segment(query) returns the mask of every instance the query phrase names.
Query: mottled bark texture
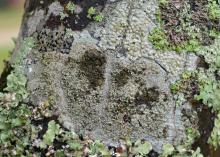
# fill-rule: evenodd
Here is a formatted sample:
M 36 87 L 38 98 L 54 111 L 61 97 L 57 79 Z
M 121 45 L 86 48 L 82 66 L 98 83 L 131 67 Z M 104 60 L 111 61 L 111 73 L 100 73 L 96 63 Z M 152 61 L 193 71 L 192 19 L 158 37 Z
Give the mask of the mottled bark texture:
M 169 143 L 175 145 L 185 137 L 185 128 L 190 127 L 197 128 L 198 122 L 197 114 L 193 110 L 189 102 L 185 102 L 181 107 L 176 106 L 175 100 L 170 90 L 170 85 L 178 79 L 181 73 L 187 70 L 192 70 L 196 68 L 197 58 L 194 54 L 186 53 L 164 52 L 155 50 L 152 45 L 148 40 L 148 36 L 151 30 L 157 26 L 155 14 L 158 5 L 156 0 L 72 0 L 76 7 L 73 13 L 69 12 L 66 8 L 68 1 L 60 0 L 56 1 L 50 0 L 41 1 L 37 0 L 27 0 L 25 6 L 25 12 L 20 34 L 19 41 L 26 37 L 33 37 L 35 45 L 27 57 L 27 61 L 25 65 L 28 82 L 27 86 L 30 94 L 29 101 L 34 105 L 38 105 L 46 101 L 51 100 L 54 110 L 59 116 L 60 121 L 66 128 L 71 129 L 80 134 L 87 135 L 93 139 L 98 139 L 109 145 L 116 145 L 119 139 L 123 137 L 129 137 L 133 139 L 146 139 L 152 143 L 154 150 L 160 151 L 162 144 Z M 101 22 L 97 22 L 87 17 L 89 7 L 93 7 L 99 12 L 103 14 L 104 18 Z M 68 16 L 61 20 L 60 13 L 65 12 Z M 16 50 L 12 58 L 16 55 Z

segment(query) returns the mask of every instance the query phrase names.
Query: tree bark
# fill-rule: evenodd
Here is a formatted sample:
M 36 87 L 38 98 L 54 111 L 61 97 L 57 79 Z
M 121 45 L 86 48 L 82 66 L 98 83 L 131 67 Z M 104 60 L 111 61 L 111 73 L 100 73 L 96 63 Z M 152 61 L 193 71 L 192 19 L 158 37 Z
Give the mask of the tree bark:
M 154 150 L 159 151 L 164 143 L 177 144 L 185 137 L 185 129 L 189 127 L 198 128 L 198 117 L 187 100 L 181 107 L 177 107 L 174 96 L 170 90 L 170 85 L 177 80 L 182 72 L 195 69 L 198 58 L 193 54 L 169 52 L 162 52 L 154 49 L 152 45 L 148 40 L 148 36 L 150 32 L 157 24 L 155 15 L 158 5 L 156 0 L 90 0 L 72 1 L 76 5 L 73 13 L 66 8 L 69 1 L 59 0 L 55 2 L 52 0 L 43 1 L 35 0 L 26 0 L 24 17 L 19 36 L 17 46 L 12 57 L 12 62 L 17 55 L 16 51 L 20 46 L 21 41 L 25 38 L 32 37 L 35 44 L 34 48 L 30 51 L 26 59 L 24 66 L 28 80 L 27 88 L 30 94 L 29 98 L 29 102 L 34 105 L 39 105 L 46 101 L 50 101 L 53 105 L 53 109 L 55 114 L 59 115 L 59 120 L 65 127 L 85 136 L 101 140 L 108 145 L 117 145 L 119 139 L 123 137 L 129 137 L 133 139 L 146 139 L 152 143 Z M 89 17 L 88 11 L 92 6 L 96 12 Z M 95 18 L 98 15 L 104 15 L 103 20 L 97 22 Z M 186 116 L 183 112 L 190 112 L 190 116 Z M 67 16 L 62 18 L 60 14 L 64 14 Z

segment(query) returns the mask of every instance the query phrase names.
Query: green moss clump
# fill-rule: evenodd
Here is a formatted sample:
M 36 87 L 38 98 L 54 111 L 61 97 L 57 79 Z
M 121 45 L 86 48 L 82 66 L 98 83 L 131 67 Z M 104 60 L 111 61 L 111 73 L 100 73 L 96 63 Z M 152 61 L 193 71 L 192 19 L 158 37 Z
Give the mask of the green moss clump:
M 164 50 L 168 50 L 170 46 L 170 45 L 166 38 L 166 35 L 163 29 L 159 27 L 155 28 L 154 28 L 149 36 L 149 40 L 153 43 L 155 48 L 157 49 Z
M 179 52 L 186 50 L 185 51 L 193 52 L 197 51 L 200 47 L 201 45 L 198 39 L 194 38 L 191 39 L 184 42 L 185 43 L 181 43 L 178 45 L 174 44 L 168 41 L 167 36 L 165 32 L 162 28 L 154 28 L 150 34 L 149 37 L 149 41 L 151 41 L 156 49 L 161 50 L 167 50 Z
M 214 0 L 208 0 L 208 5 L 207 5 L 209 16 L 211 19 L 220 19 L 220 8 L 219 4 L 216 4 L 218 3 Z
M 93 7 L 90 7 L 88 10 L 87 18 L 88 16 L 88 18 L 93 20 L 97 22 L 99 22 L 103 21 L 104 17 L 99 11 L 96 11 L 98 10 Z

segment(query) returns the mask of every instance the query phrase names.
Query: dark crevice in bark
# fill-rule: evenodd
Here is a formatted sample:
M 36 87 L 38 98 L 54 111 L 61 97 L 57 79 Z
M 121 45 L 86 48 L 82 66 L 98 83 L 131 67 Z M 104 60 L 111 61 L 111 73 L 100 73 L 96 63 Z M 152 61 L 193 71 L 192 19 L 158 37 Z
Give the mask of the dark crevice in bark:
M 192 146 L 192 147 L 195 151 L 199 146 L 201 149 L 202 154 L 206 157 L 208 157 L 210 156 L 212 151 L 213 151 L 209 144 L 207 142 L 210 136 L 213 129 L 214 125 L 215 114 L 213 112 L 212 114 L 211 108 L 205 105 L 200 102 L 196 101 L 192 102 L 193 107 L 194 107 L 198 114 L 199 120 L 199 129 L 198 129 L 200 133 L 200 137 L 196 140 Z
M 12 68 L 9 62 L 5 62 L 5 67 L 1 75 L 0 80 L 0 92 L 3 92 L 4 88 L 8 87 L 7 86 L 7 76 L 11 73 L 12 69 Z
M 197 67 L 200 68 L 209 69 L 209 65 L 205 60 L 204 56 L 199 56 L 199 58 L 197 62 Z
M 48 21 L 47 19 L 45 26 L 46 24 L 46 28 L 53 29 L 54 29 L 58 28 L 61 24 L 60 16 L 55 16 L 51 14 L 49 17 Z
M 148 157 L 159 157 L 159 153 L 155 152 L 157 151 L 151 150 L 148 155 Z

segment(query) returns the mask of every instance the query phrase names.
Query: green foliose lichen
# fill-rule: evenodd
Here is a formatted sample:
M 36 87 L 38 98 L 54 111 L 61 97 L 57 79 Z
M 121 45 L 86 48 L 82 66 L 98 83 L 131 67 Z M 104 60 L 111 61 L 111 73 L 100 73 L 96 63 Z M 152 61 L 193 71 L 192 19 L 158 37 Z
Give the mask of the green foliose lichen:
M 90 7 L 88 10 L 87 18 L 91 19 L 97 22 L 101 22 L 102 21 L 104 17 L 101 13 L 97 11 L 98 10 L 93 7 Z
M 186 131 L 186 135 L 187 135 L 185 140 L 179 145 L 175 147 L 173 145 L 169 144 L 164 144 L 162 150 L 163 150 L 160 156 L 161 157 L 170 157 L 168 156 L 177 157 L 203 157 L 203 156 L 199 147 L 195 150 L 194 151 L 191 147 L 196 138 L 197 138 L 201 135 L 199 133 L 196 129 L 190 128 L 189 127 Z
M 209 16 L 211 19 L 220 19 L 220 7 L 218 2 L 214 0 L 208 0 L 208 5 L 207 5 Z
M 219 6 L 214 0 L 210 0 L 203 3 L 198 1 L 195 2 L 198 7 L 196 11 L 193 6 L 190 2 L 184 1 L 186 2 L 176 2 L 172 0 L 159 0 L 159 8 L 156 14 L 158 25 L 151 32 L 149 36 L 149 40 L 151 41 L 155 48 L 160 50 L 182 52 L 180 51 L 197 52 L 201 46 L 207 45 L 213 43 L 213 39 L 216 38 L 210 33 L 214 32 L 219 33 L 218 28 L 219 19 L 219 15 L 220 11 Z M 209 24 L 203 20 L 206 19 L 209 21 Z M 203 13 L 203 16 L 198 16 Z
M 205 105 L 206 105 L 212 109 L 213 114 L 216 114 L 217 116 L 215 120 L 214 127 L 210 137 L 208 141 L 207 142 L 216 149 L 220 146 L 219 122 L 220 106 L 220 83 L 219 79 L 220 73 L 220 59 L 219 61 L 220 53 L 220 36 L 218 36 L 215 41 L 213 45 L 202 47 L 196 54 L 204 58 L 204 63 L 208 64 L 208 68 L 201 67 L 196 70 L 197 71 L 192 71 L 190 75 L 188 74 L 190 73 L 183 73 L 183 74 L 180 80 L 179 80 L 171 86 L 171 90 L 172 90 L 174 94 L 183 95 L 185 97 L 189 96 L 187 95 L 188 91 L 192 91 L 192 89 L 187 88 L 187 84 L 191 85 L 190 81 L 191 82 L 196 85 L 198 89 L 195 93 L 191 93 L 191 99 L 195 99 L 196 101 L 200 101 Z M 181 99 L 179 97 L 176 103 Z
M 219 112 L 216 118 L 214 123 L 214 127 L 210 137 L 208 141 L 208 143 L 210 143 L 216 150 L 220 145 L 220 114 Z
M 199 51 L 198 50 L 198 54 L 204 56 L 205 61 L 209 64 L 209 69 L 205 70 L 199 69 L 198 71 L 199 85 L 199 89 L 200 91 L 198 95 L 194 95 L 197 100 L 201 100 L 204 104 L 210 107 L 215 114 L 217 114 L 217 117 L 215 121 L 213 131 L 210 138 L 209 137 L 208 143 L 211 144 L 216 150 L 220 145 L 219 141 L 220 141 L 219 127 L 218 122 L 219 122 L 220 106 L 220 82 L 218 78 L 219 75 L 220 77 L 220 59 L 219 61 L 220 53 L 220 37 L 218 37 L 213 45 L 205 47 Z
M 14 67 L 19 65 L 22 64 L 23 59 L 25 59 L 25 58 L 32 48 L 33 48 L 34 42 L 33 38 L 29 37 L 30 38 L 26 38 L 22 41 L 21 41 L 19 49 L 16 52 L 15 57 L 13 61 L 12 62 L 12 66 L 14 66 Z

